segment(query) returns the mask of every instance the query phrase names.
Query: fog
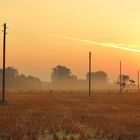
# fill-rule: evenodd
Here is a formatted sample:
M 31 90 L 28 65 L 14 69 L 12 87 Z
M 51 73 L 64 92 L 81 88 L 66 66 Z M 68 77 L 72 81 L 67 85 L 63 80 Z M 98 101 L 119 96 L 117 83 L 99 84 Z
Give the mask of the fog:
M 29 75 L 27 76 L 23 74 L 19 74 L 18 70 L 15 68 L 11 67 L 7 67 L 6 70 L 6 89 L 9 90 L 44 90 L 63 89 L 70 89 L 68 90 L 75 89 L 75 90 L 78 89 L 83 90 L 88 89 L 89 75 L 89 73 L 85 73 L 85 78 L 83 79 L 78 79 L 76 75 L 73 75 L 70 69 L 65 66 L 63 66 L 59 65 L 53 68 L 52 67 L 51 80 L 50 82 L 45 81 L 41 81 L 39 78 Z M 103 71 L 96 71 L 98 72 L 93 72 L 91 73 L 92 89 L 110 89 L 117 88 L 118 86 L 116 82 L 110 83 L 109 80 L 107 73 Z M 0 89 L 2 86 L 2 69 L 0 69 Z

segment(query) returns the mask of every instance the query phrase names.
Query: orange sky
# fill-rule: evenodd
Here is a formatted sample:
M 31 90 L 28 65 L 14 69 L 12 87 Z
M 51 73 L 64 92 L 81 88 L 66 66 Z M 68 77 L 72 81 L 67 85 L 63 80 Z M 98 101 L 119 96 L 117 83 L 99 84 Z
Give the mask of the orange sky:
M 125 47 L 130 47 L 138 50 L 140 45 L 140 1 L 138 0 L 74 0 L 5 0 L 0 1 L 0 24 L 7 22 L 8 29 L 7 42 L 7 65 L 16 67 L 20 73 L 31 74 L 41 78 L 43 80 L 48 80 L 51 72 L 51 68 L 59 64 L 71 68 L 72 72 L 80 78 L 84 78 L 85 75 L 88 69 L 88 53 L 91 49 L 93 53 L 93 71 L 102 70 L 107 71 L 109 78 L 115 80 L 119 71 L 119 60 L 123 61 L 123 72 L 135 78 L 137 70 L 140 69 L 140 53 L 133 52 L 125 50 L 121 50 L 113 48 L 109 48 L 84 42 L 63 38 L 51 35 L 48 33 L 88 40 L 101 43 L 125 44 Z M 1 51 L 2 49 L 2 34 L 1 32 L 0 37 Z

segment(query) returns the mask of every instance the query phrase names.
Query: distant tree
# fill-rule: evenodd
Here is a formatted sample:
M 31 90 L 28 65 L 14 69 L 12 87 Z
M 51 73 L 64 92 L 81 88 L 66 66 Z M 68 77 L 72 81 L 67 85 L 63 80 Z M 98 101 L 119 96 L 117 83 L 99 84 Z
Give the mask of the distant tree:
M 99 71 L 95 72 L 91 72 L 92 87 L 92 88 L 99 89 L 105 89 L 110 87 L 110 84 L 108 80 L 108 76 L 106 72 L 102 71 Z M 86 81 L 85 81 L 87 85 L 89 77 L 89 71 L 86 75 Z
M 28 87 L 32 89 L 40 89 L 41 87 L 41 83 L 40 79 L 32 76 L 28 76 L 27 79 Z
M 41 89 L 41 83 L 40 79 L 36 78 L 37 77 L 29 76 L 27 77 L 23 74 L 19 75 L 17 69 L 16 69 L 12 67 L 7 67 L 6 70 L 6 89 Z M 2 84 L 2 71 L 4 70 L 0 69 L 0 85 L 2 85 L 1 82 Z M 1 86 L 0 87 L 1 89 Z
M 23 74 L 20 75 L 16 78 L 17 84 L 16 83 L 17 88 L 22 89 L 26 89 L 27 87 L 27 79 L 25 75 Z
M 130 87 L 131 86 L 135 86 L 135 81 L 131 79 L 130 78 L 128 75 L 122 75 L 118 77 L 117 84 L 119 84 L 121 87 L 120 91 L 121 90 L 122 91 L 126 88 Z M 120 81 L 120 77 L 121 79 L 121 84 Z
M 99 82 L 107 82 L 108 81 L 108 77 L 106 73 L 103 71 L 99 71 L 95 72 L 91 72 L 91 77 L 94 81 Z M 89 77 L 89 73 L 87 73 L 86 78 L 87 80 Z
M 64 66 L 59 65 L 57 66 L 56 67 L 52 69 L 51 80 L 52 80 L 52 84 L 57 87 L 62 87 L 60 88 L 64 87 L 68 87 L 68 84 L 70 86 L 71 85 L 75 83 L 73 82 L 77 80 L 77 77 L 74 75 L 72 75 L 71 70 L 68 68 Z
M 18 72 L 17 69 L 16 69 L 12 67 L 7 67 L 6 70 L 6 76 L 9 78 L 13 78 L 18 76 Z
M 18 72 L 17 69 L 16 69 L 12 67 L 7 67 L 6 70 L 6 77 L 11 79 L 17 76 L 18 76 Z M 3 72 L 2 74 L 3 71 L 4 70 L 0 68 L 0 74 L 1 78 L 2 76 Z
M 68 79 L 69 78 L 71 74 L 71 70 L 68 68 L 67 67 L 58 65 L 59 66 L 57 66 L 51 70 L 53 70 L 53 71 L 51 75 L 52 81 L 55 81 L 64 79 Z
M 51 76 L 52 81 L 58 81 L 68 79 L 71 77 L 71 70 L 68 68 L 64 66 L 59 65 L 57 66 L 56 67 L 51 70 L 53 70 Z
M 9 88 L 15 88 L 16 84 L 16 77 L 18 76 L 18 72 L 17 69 L 16 69 L 12 67 L 7 67 L 6 70 L 6 86 Z

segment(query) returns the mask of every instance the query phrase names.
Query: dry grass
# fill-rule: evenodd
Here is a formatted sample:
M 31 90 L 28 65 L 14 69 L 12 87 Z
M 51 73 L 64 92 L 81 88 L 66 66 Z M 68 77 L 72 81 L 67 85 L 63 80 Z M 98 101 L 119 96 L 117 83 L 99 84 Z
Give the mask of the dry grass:
M 60 140 L 122 140 L 140 140 L 140 94 L 114 95 L 102 94 L 96 95 L 90 98 L 83 94 L 77 94 L 38 94 L 34 95 L 20 94 L 12 94 L 7 95 L 8 102 L 0 105 L 0 140 Z

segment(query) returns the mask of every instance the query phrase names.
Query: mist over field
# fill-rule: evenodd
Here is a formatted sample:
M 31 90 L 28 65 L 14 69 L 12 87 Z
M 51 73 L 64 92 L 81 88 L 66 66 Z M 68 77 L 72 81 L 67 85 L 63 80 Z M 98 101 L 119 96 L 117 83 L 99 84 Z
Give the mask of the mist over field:
M 64 66 L 61 66 L 59 65 L 52 69 L 51 77 L 51 81 L 42 81 L 38 78 L 30 75 L 28 76 L 27 76 L 23 74 L 19 74 L 18 70 L 12 67 L 7 67 L 6 70 L 6 89 L 15 89 L 19 90 L 21 89 L 36 90 L 47 89 L 45 90 L 52 89 L 88 89 L 88 85 L 89 73 L 85 74 L 85 79 L 78 79 L 76 75 L 73 75 L 70 69 Z M 116 82 L 114 80 L 114 83 L 109 82 L 108 74 L 103 71 L 98 71 L 96 72 L 92 72 L 91 74 L 92 84 L 92 88 L 95 89 L 108 89 L 117 88 L 118 86 Z M 0 85 L 2 85 L 2 69 L 0 69 Z M 116 79 L 115 79 L 116 81 L 118 80 Z

